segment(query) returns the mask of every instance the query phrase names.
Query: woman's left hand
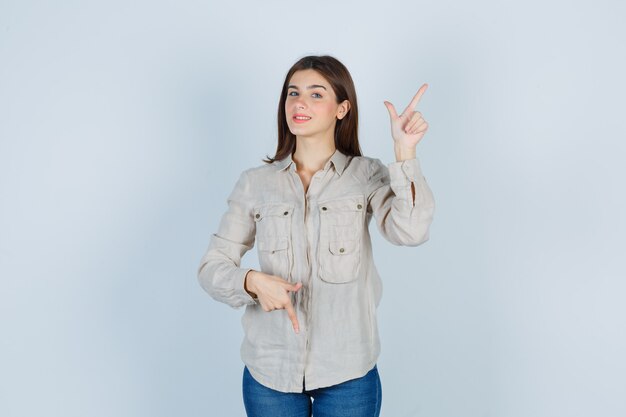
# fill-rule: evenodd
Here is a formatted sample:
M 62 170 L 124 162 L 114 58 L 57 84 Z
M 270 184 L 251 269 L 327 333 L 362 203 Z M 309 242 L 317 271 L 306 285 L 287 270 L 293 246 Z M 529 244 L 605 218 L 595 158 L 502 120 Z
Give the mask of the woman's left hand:
M 428 123 L 423 118 L 421 113 L 414 110 L 421 97 L 429 85 L 423 84 L 415 95 L 410 103 L 399 117 L 393 104 L 387 101 L 383 101 L 389 112 L 391 121 L 391 132 L 396 146 L 405 149 L 410 149 L 415 147 L 425 134 L 428 127 Z

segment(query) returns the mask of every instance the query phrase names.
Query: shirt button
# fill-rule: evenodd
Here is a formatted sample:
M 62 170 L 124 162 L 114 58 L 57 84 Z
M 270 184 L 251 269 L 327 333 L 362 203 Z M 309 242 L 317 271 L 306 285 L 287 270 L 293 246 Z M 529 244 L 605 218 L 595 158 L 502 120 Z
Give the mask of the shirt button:
M 361 203 L 360 205 L 359 203 L 357 206 L 358 209 L 361 209 L 362 207 Z
M 257 219 L 260 218 L 260 214 L 257 213 L 255 216 Z
M 344 248 L 340 248 L 339 251 L 341 253 L 342 253 L 346 250 Z
M 324 206 L 323 208 L 322 206 L 322 210 L 326 211 L 327 209 L 328 208 Z
M 288 211 L 286 211 L 285 210 L 284 215 L 288 215 Z

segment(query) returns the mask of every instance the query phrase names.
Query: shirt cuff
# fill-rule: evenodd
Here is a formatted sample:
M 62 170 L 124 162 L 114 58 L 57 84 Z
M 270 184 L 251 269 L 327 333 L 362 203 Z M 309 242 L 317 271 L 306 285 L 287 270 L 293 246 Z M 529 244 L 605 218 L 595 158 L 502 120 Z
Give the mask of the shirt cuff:
M 423 177 L 420 164 L 418 158 L 407 159 L 407 160 L 392 162 L 388 166 L 391 184 L 401 186 L 407 186 L 410 182 L 414 182 L 418 179 L 422 179 Z
M 248 272 L 253 269 L 249 268 L 247 269 L 239 269 L 238 273 L 239 272 L 236 276 L 236 280 L 235 284 L 237 289 L 238 287 L 241 291 L 241 296 L 243 297 L 243 301 L 247 304 L 257 304 L 258 298 L 254 298 L 246 291 L 244 286 L 245 278 Z

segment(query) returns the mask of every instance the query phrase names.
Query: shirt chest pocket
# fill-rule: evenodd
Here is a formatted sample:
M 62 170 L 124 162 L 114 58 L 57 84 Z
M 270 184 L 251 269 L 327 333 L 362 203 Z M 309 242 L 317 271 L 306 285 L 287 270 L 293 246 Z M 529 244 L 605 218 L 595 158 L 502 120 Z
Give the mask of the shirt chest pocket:
M 254 217 L 256 225 L 256 238 L 260 267 L 262 272 L 269 274 L 278 276 L 286 280 L 290 280 L 291 271 L 293 266 L 293 250 L 291 240 L 291 235 L 294 204 L 284 203 L 267 203 L 254 208 Z
M 322 280 L 331 283 L 344 283 L 353 281 L 358 278 L 360 269 L 362 246 L 362 236 L 364 220 L 364 198 L 361 194 L 319 202 L 320 226 L 319 267 L 319 275 Z

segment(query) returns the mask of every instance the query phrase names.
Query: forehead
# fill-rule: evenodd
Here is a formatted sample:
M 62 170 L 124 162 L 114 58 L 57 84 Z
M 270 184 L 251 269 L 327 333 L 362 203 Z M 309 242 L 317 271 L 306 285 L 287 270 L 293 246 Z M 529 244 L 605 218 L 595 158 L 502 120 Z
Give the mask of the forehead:
M 297 86 L 300 88 L 306 88 L 306 86 L 313 84 L 317 84 L 325 86 L 330 91 L 330 85 L 326 79 L 320 74 L 316 71 L 312 69 L 307 69 L 305 70 L 299 70 L 294 73 L 290 79 L 288 84 L 292 84 Z

